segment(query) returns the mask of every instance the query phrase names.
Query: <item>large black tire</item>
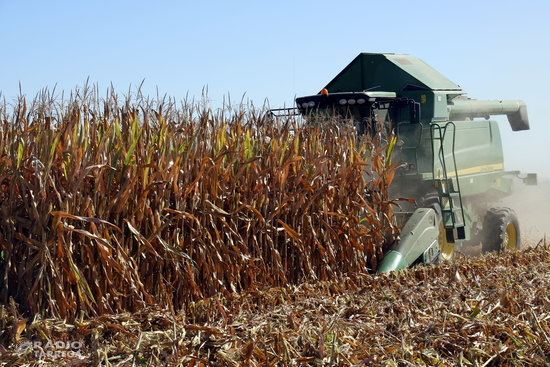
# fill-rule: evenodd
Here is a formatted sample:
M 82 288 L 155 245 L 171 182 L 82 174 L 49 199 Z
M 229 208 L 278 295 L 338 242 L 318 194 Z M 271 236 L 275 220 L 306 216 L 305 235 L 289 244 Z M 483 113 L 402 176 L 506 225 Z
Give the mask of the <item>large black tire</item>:
M 516 213 L 512 209 L 504 207 L 499 208 L 493 208 L 489 209 L 484 219 L 483 230 L 482 251 L 485 252 L 519 250 L 521 245 L 521 241 L 519 224 Z

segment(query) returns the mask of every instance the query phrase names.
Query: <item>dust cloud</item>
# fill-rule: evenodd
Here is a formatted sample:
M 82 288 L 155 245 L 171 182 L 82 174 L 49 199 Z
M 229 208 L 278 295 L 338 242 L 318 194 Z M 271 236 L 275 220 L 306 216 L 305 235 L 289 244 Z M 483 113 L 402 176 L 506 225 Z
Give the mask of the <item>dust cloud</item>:
M 541 181 L 540 177 L 538 185 L 532 186 L 526 186 L 520 181 L 514 183 L 514 194 L 502 200 L 503 206 L 507 206 L 515 210 L 519 221 L 523 248 L 530 246 L 535 246 L 546 238 L 546 243 L 550 243 L 550 180 L 546 179 Z

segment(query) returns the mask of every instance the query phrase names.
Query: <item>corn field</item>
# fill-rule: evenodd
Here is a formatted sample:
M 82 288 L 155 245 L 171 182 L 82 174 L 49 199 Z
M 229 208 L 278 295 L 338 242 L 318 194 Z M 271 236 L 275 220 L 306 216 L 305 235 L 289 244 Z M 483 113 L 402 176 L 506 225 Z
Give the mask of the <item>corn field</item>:
M 121 98 L 111 91 L 100 99 L 96 90 L 85 89 L 73 92 L 68 98 L 56 98 L 46 91 L 30 102 L 21 96 L 17 102 L 0 104 L 0 304 L 16 303 L 21 312 L 73 319 L 81 315 L 92 316 L 138 310 L 153 305 L 179 311 L 189 302 L 207 297 L 313 280 L 328 280 L 344 274 L 363 273 L 374 268 L 397 234 L 388 193 L 394 170 L 387 157 L 388 146 L 382 136 L 358 138 L 353 128 L 339 120 L 313 125 L 273 119 L 268 112 L 249 108 L 210 110 L 205 103 L 177 103 L 170 99 L 151 99 L 138 96 Z

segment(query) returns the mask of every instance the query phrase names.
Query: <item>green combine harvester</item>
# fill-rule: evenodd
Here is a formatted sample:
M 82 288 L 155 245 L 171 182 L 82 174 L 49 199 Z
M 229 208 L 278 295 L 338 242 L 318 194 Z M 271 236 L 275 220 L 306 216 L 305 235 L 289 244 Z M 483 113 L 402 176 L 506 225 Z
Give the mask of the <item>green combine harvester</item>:
M 415 199 L 416 205 L 396 214 L 403 224 L 399 241 L 385 256 L 378 268 L 378 273 L 402 269 L 417 263 L 431 263 L 452 258 L 457 246 L 481 245 L 484 252 L 520 248 L 520 230 L 517 216 L 511 208 L 493 206 L 499 199 L 513 194 L 514 179 L 519 177 L 519 172 L 504 171 L 502 143 L 498 123 L 489 117 L 495 115 L 506 115 L 513 131 L 529 130 L 529 124 L 526 106 L 522 101 L 476 100 L 465 97 L 466 92 L 418 58 L 410 55 L 361 53 L 317 94 L 296 98 L 298 111 L 308 119 L 324 113 L 334 113 L 353 119 L 359 134 L 385 129 L 398 136 L 392 160 L 402 162 L 392 185 L 394 195 Z M 536 174 L 529 174 L 520 179 L 526 184 L 536 184 Z

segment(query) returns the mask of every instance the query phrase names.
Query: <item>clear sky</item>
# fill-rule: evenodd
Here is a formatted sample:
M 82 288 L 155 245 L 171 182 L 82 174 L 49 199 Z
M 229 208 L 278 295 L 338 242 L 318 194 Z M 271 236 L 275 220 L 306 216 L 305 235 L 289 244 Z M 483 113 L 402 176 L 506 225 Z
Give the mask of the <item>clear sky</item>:
M 187 95 L 200 99 L 202 88 L 207 85 L 212 105 L 220 107 L 224 95 L 230 94 L 233 102 L 239 102 L 243 96 L 258 106 L 267 98 L 272 107 L 292 105 L 295 96 L 316 93 L 360 52 L 387 52 L 415 54 L 469 92 L 470 98 L 489 99 L 524 99 L 528 106 L 532 131 L 512 133 L 505 119 L 501 119 L 507 169 L 520 169 L 550 177 L 550 100 L 550 1 L 354 1 L 238 1 L 116 1 L 53 1 L 0 0 L 0 93 L 10 102 L 18 95 L 20 82 L 24 94 L 32 98 L 43 86 L 68 91 L 83 84 L 87 77 L 103 91 L 112 83 L 118 92 L 124 93 L 144 80 L 144 93 L 154 95 L 158 91 L 181 100 Z

